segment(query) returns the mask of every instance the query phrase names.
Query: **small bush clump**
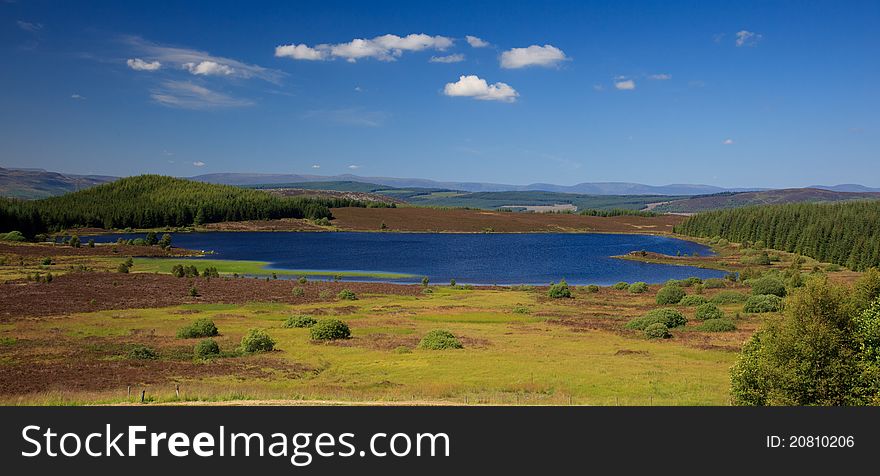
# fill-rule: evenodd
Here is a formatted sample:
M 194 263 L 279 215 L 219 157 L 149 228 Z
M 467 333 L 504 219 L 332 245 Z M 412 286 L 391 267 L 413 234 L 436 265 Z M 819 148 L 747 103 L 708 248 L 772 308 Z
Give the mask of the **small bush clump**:
M 7 233 L 0 233 L 0 241 L 7 241 L 22 242 L 26 241 L 25 235 L 18 231 L 11 231 Z
M 720 278 L 708 278 L 703 283 L 705 288 L 710 289 L 724 288 L 726 285 L 725 280 Z
M 275 342 L 263 329 L 250 329 L 246 335 L 242 337 L 241 344 L 241 351 L 247 353 L 268 352 L 274 350 Z
M 518 306 L 513 307 L 512 312 L 516 314 L 529 314 L 531 313 L 531 309 L 526 306 L 520 305 L 516 305 Z
M 649 326 L 656 323 L 661 323 L 670 328 L 682 326 L 687 323 L 687 319 L 677 310 L 669 308 L 654 309 L 641 317 L 633 319 L 626 324 L 626 329 L 644 330 Z
M 571 298 L 572 296 L 571 291 L 565 280 L 561 279 L 558 283 L 552 283 L 548 291 L 548 296 L 552 298 Z
M 782 310 L 783 306 L 783 299 L 775 295 L 769 294 L 764 295 L 754 295 L 749 297 L 743 308 L 744 312 L 753 313 L 758 313 L 777 312 Z
M 319 321 L 311 327 L 310 335 L 312 340 L 333 340 L 349 338 L 351 334 L 349 326 L 345 322 L 335 319 L 327 319 Z
M 628 289 L 629 285 L 629 283 L 625 282 L 618 282 L 611 287 L 616 290 L 621 290 Z
M 129 351 L 128 356 L 130 359 L 141 360 L 153 360 L 158 359 L 158 353 L 153 349 L 149 347 L 140 345 L 134 347 Z
M 600 289 L 598 285 L 590 284 L 592 285 L 587 285 L 585 288 L 587 292 L 592 293 L 597 293 Z
M 715 319 L 720 319 L 724 317 L 724 313 L 714 304 L 710 303 L 704 303 L 706 304 L 699 305 L 696 310 L 695 319 L 703 321 Z
M 647 326 L 644 330 L 645 336 L 650 339 L 662 338 L 666 338 L 671 337 L 668 327 L 664 323 L 657 322 Z
M 638 294 L 646 292 L 648 289 L 647 283 L 643 282 L 635 282 L 630 284 L 628 288 L 629 292 Z
M 713 296 L 710 300 L 710 302 L 720 305 L 741 303 L 746 302 L 747 296 L 741 293 L 734 291 L 722 291 Z
M 722 318 L 712 319 L 707 320 L 701 324 L 698 328 L 699 330 L 707 332 L 728 332 L 736 330 L 736 326 L 731 320 Z
M 194 346 L 194 353 L 196 357 L 203 358 L 217 357 L 220 353 L 220 348 L 217 342 L 213 339 L 204 339 Z
M 338 293 L 337 297 L 341 300 L 356 300 L 358 299 L 356 295 L 353 291 L 347 289 L 343 289 Z
M 678 304 L 686 295 L 685 291 L 680 286 L 674 285 L 667 285 L 660 289 L 657 294 L 656 299 L 657 304 L 664 305 Z
M 751 284 L 753 295 L 765 295 L 772 294 L 783 298 L 786 294 L 786 290 L 784 282 L 777 278 L 770 276 L 766 276 L 755 280 Z
M 679 303 L 680 305 L 687 306 L 698 306 L 707 303 L 708 301 L 706 297 L 699 295 L 686 295 Z
M 318 321 L 311 316 L 307 315 L 299 315 L 297 316 L 292 316 L 287 319 L 283 325 L 283 327 L 288 328 L 309 328 L 315 325 Z
M 178 330 L 177 335 L 178 338 L 197 338 L 212 337 L 218 335 L 218 330 L 213 321 L 208 318 L 201 318 L 196 320 L 189 325 Z
M 422 339 L 419 344 L 419 348 L 431 350 L 460 349 L 464 347 L 459 340 L 450 332 L 445 330 L 431 330 Z

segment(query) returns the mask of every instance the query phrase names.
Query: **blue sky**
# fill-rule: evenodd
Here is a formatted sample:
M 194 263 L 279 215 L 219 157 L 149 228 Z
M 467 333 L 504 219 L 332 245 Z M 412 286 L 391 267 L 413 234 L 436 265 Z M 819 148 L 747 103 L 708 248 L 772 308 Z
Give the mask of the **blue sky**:
M 867 2 L 697 2 L 309 2 L 56 2 L 0 0 L 0 167 L 37 167 L 64 172 L 121 175 L 156 173 L 183 176 L 217 172 L 340 174 L 512 183 L 617 181 L 775 187 L 846 183 L 880 186 L 880 2 Z

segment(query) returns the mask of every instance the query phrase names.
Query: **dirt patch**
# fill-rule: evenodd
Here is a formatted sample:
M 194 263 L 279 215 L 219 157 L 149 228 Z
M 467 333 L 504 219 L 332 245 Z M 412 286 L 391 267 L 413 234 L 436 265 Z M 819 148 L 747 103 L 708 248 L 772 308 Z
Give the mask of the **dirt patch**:
M 418 345 L 420 338 L 414 335 L 400 335 L 392 334 L 377 333 L 364 336 L 356 336 L 349 339 L 335 340 L 326 345 L 333 345 L 343 347 L 357 347 L 378 350 L 390 351 L 402 347 L 413 349 Z
M 648 355 L 649 353 L 648 351 L 638 350 L 621 349 L 614 353 L 615 356 L 628 355 Z

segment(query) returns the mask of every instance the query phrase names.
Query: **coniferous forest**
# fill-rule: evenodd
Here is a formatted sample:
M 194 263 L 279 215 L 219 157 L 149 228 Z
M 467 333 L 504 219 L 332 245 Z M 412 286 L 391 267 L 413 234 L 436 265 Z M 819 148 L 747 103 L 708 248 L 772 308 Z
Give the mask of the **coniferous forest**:
M 855 270 L 863 270 L 880 265 L 880 201 L 852 202 L 828 204 L 793 204 L 760 206 L 712 211 L 692 216 L 675 228 L 676 232 L 692 236 L 709 237 L 718 236 L 734 242 L 763 242 L 765 247 L 801 254 L 822 261 L 843 265 Z
M 175 227 L 227 221 L 276 219 L 281 218 L 306 218 L 310 219 L 331 218 L 331 207 L 363 207 L 367 205 L 359 201 L 335 198 L 295 197 L 281 197 L 262 191 L 193 181 L 158 175 L 142 175 L 122 179 L 77 192 L 35 201 L 0 199 L 0 232 L 16 230 L 30 236 L 44 232 L 76 227 L 98 227 L 108 229 L 130 228 Z M 372 202 L 369 206 L 384 206 Z

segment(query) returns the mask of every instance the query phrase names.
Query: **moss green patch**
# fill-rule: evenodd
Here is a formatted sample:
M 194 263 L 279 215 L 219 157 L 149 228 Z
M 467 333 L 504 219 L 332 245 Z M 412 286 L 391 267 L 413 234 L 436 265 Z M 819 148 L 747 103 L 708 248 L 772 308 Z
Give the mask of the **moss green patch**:
M 294 270 L 272 269 L 269 262 L 241 260 L 227 260 L 194 258 L 188 259 L 162 258 L 136 258 L 131 272 L 170 273 L 175 265 L 189 266 L 195 265 L 200 271 L 207 267 L 215 267 L 220 274 L 229 275 L 233 274 L 261 276 L 269 276 L 273 275 L 286 276 L 328 277 L 338 276 L 360 278 L 393 279 L 403 279 L 415 277 L 410 274 L 375 271 L 347 271 L 325 270 Z

